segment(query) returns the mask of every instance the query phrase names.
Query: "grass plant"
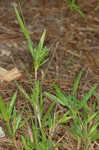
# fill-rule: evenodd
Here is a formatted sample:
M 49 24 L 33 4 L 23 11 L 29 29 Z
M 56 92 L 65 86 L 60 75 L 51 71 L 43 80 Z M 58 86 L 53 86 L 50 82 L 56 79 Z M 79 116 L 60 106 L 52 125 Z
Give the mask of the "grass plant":
M 40 41 L 36 48 L 33 48 L 32 46 L 32 42 L 29 34 L 27 30 L 27 29 L 23 23 L 21 18 L 19 15 L 18 11 L 16 7 L 14 7 L 16 15 L 22 30 L 27 39 L 29 50 L 32 56 L 33 60 L 35 76 L 35 82 L 32 84 L 34 85 L 32 89 L 31 87 L 31 93 L 29 96 L 28 93 L 24 90 L 26 89 L 22 88 L 17 82 L 16 84 L 21 92 L 22 92 L 28 102 L 30 103 L 34 113 L 33 115 L 35 119 L 31 118 L 32 126 L 32 133 L 33 141 L 31 141 L 31 138 L 26 139 L 26 138 L 23 134 L 22 137 L 22 142 L 24 146 L 25 150 L 35 149 L 38 150 L 45 150 L 43 149 L 50 150 L 54 150 L 56 146 L 55 145 L 51 138 L 51 135 L 50 137 L 48 132 L 48 135 L 45 131 L 45 128 L 49 128 L 50 126 L 50 122 L 46 120 L 50 120 L 51 118 L 51 114 L 50 114 L 55 104 L 55 102 L 51 104 L 51 105 L 45 115 L 43 113 L 43 107 L 44 99 L 42 95 L 42 89 L 39 81 L 37 76 L 38 72 L 38 69 L 44 64 L 48 61 L 47 55 L 48 57 L 48 51 L 47 47 L 43 47 L 44 43 L 45 35 L 46 35 L 46 31 L 45 29 L 40 39 Z M 53 129 L 54 129 L 53 125 L 54 125 L 53 123 L 52 128 Z M 50 130 L 49 132 L 51 132 Z
M 13 94 L 11 101 L 7 104 L 9 105 L 6 105 L 3 98 L 2 97 L 1 95 L 0 98 L 0 113 L 1 111 L 0 115 L 4 121 L 6 125 L 6 130 L 7 128 L 6 133 L 7 131 L 10 136 L 11 136 L 12 140 L 13 143 L 15 147 L 17 147 L 16 143 L 15 134 L 16 136 L 16 131 L 20 128 L 21 128 L 23 123 L 22 118 L 22 114 L 23 110 L 20 114 L 17 114 L 16 109 L 14 106 L 15 101 L 17 96 L 17 92 L 15 92 L 14 95 Z
M 53 150 L 57 147 L 56 146 L 52 139 L 54 131 L 58 124 L 63 124 L 61 123 L 68 122 L 71 118 L 72 117 L 68 117 L 68 112 L 64 114 L 64 116 L 60 119 L 58 120 L 59 113 L 56 113 L 53 118 L 53 116 L 51 112 L 56 103 L 57 102 L 53 102 L 49 107 L 46 113 L 44 115 L 43 110 L 43 105 L 45 100 L 44 99 L 42 95 L 43 95 L 42 89 L 40 83 L 40 82 L 37 78 L 37 74 L 38 70 L 42 65 L 48 61 L 48 57 L 46 60 L 46 58 L 48 54 L 48 49 L 45 47 L 43 48 L 44 41 L 46 32 L 46 30 L 44 30 L 39 43 L 36 48 L 33 49 L 31 40 L 27 30 L 22 21 L 20 17 L 16 7 L 15 6 L 15 10 L 17 18 L 24 34 L 27 38 L 28 43 L 31 55 L 32 55 L 34 64 L 35 78 L 35 82 L 33 88 L 31 89 L 31 93 L 33 94 L 28 95 L 24 89 L 17 83 L 16 84 L 27 100 L 31 105 L 33 109 L 34 113 L 35 119 L 31 118 L 32 126 L 33 143 L 30 139 L 26 139 L 23 134 L 22 139 L 22 143 L 23 143 L 26 150 L 31 149 L 31 147 L 37 150 L 42 150 L 46 149 L 47 150 Z M 45 129 L 48 128 L 49 132 L 47 132 L 46 134 Z
M 55 84 L 54 87 L 56 91 L 56 95 L 54 95 L 48 92 L 45 92 L 46 95 L 51 99 L 59 103 L 63 106 L 69 109 L 68 117 L 71 117 L 70 121 L 69 119 L 70 126 L 69 130 L 67 127 L 66 129 L 78 142 L 78 146 L 77 150 L 79 150 L 81 149 L 81 145 L 83 142 L 83 149 L 86 150 L 91 150 L 94 144 L 93 144 L 98 138 L 99 140 L 99 133 L 98 129 L 99 125 L 99 107 L 98 109 L 91 107 L 88 105 L 88 101 L 94 94 L 96 87 L 96 85 L 90 89 L 88 93 L 84 94 L 81 100 L 80 101 L 77 97 L 77 91 L 79 83 L 82 73 L 81 71 L 80 73 L 76 79 L 74 83 L 72 96 L 65 93 L 59 88 Z M 95 102 L 94 105 L 95 106 L 96 106 Z

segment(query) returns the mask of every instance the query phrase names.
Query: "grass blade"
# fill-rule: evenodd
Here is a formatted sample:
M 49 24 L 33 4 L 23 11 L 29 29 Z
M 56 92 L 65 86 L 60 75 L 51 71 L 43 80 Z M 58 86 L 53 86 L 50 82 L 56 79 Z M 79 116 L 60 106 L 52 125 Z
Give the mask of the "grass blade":
M 47 92 L 45 92 L 46 96 L 47 96 L 51 99 L 56 101 L 57 103 L 58 101 L 61 105 L 65 106 L 65 103 L 57 97 L 52 94 L 51 94 Z
M 88 134 L 89 138 L 90 137 L 96 132 L 98 125 L 99 127 L 99 122 L 96 122 L 90 130 Z
M 17 87 L 19 88 L 20 92 L 22 92 L 25 97 L 28 101 L 31 101 L 31 99 L 24 89 L 25 88 L 23 88 L 16 82 L 15 82 Z
M 96 133 L 91 136 L 91 139 L 93 142 L 99 139 L 99 132 Z
M 86 122 L 87 124 L 90 123 L 91 120 L 95 118 L 98 113 L 99 115 L 99 112 L 95 112 L 94 114 L 90 116 Z
M 14 95 L 13 95 L 9 105 L 8 106 L 8 110 L 9 116 L 11 119 L 11 115 L 15 101 L 17 96 L 17 92 L 15 92 Z
M 46 32 L 46 31 L 45 29 L 40 39 L 40 41 L 38 47 L 37 48 L 39 53 L 41 50 L 42 50 L 45 38 Z
M 7 107 L 4 102 L 3 98 L 0 96 L 0 109 L 3 119 L 7 122 L 9 122 L 9 116 L 7 111 Z
M 80 109 L 86 104 L 89 99 L 89 97 L 90 99 L 93 94 L 96 88 L 96 85 L 90 89 L 88 93 L 84 95 L 82 99 L 80 104 L 78 105 L 78 109 Z
M 73 89 L 73 96 L 76 97 L 77 91 L 78 86 L 82 75 L 82 73 L 81 71 L 76 79 L 75 78 Z
M 25 150 L 31 150 L 31 146 L 30 148 L 27 144 L 27 142 L 24 136 L 21 136 L 21 139 L 24 146 Z
M 32 42 L 29 34 L 24 24 L 23 23 L 23 22 L 20 16 L 16 7 L 14 5 L 14 9 L 19 23 L 24 34 L 28 42 L 28 46 L 31 54 L 33 58 L 34 54 L 33 56 L 33 51 Z
M 57 102 L 53 102 L 50 106 L 48 110 L 44 116 L 42 122 L 43 127 L 45 125 L 50 113 L 55 105 L 56 103 Z

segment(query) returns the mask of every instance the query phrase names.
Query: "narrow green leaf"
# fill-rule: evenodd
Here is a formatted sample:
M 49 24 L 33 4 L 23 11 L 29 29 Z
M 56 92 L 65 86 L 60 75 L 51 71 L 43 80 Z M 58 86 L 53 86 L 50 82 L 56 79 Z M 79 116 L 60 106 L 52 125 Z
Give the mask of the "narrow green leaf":
M 52 94 L 51 94 L 47 92 L 45 92 L 46 96 L 47 96 L 51 99 L 56 101 L 57 103 L 58 101 L 61 105 L 65 106 L 65 103 L 57 97 Z
M 58 101 L 61 105 L 60 100 L 64 105 L 65 106 L 69 107 L 71 105 L 69 105 L 71 102 L 71 96 L 69 96 L 63 93 L 63 91 L 59 88 L 58 87 L 55 83 L 54 86 L 54 87 L 56 91 L 56 96 L 58 99 Z
M 97 140 L 99 140 L 99 133 L 98 130 L 95 134 L 95 131 L 91 137 L 90 138 L 92 142 L 93 140 L 93 142 Z
M 51 112 L 56 103 L 56 101 L 51 104 L 43 118 L 42 123 L 43 127 L 46 123 L 47 119 L 48 119 Z
M 78 109 L 80 109 L 86 104 L 89 99 L 89 97 L 90 99 L 93 94 L 96 88 L 96 85 L 90 89 L 88 93 L 84 95 L 78 107 Z
M 10 119 L 11 117 L 11 115 L 14 105 L 17 95 L 17 92 L 15 92 L 11 99 L 10 104 L 9 103 L 7 110 L 8 108 L 8 112 Z
M 24 146 L 25 150 L 31 150 L 31 149 L 27 144 L 27 142 L 24 136 L 21 136 L 21 139 Z
M 99 115 L 99 112 L 96 112 L 90 116 L 86 122 L 87 123 L 91 123 L 89 122 L 97 116 L 98 113 Z
M 46 30 L 44 30 L 42 35 L 40 39 L 40 41 L 38 47 L 39 52 L 42 50 L 45 38 L 46 32 Z
M 14 8 L 17 18 L 22 30 L 23 31 L 26 38 L 28 42 L 28 46 L 31 54 L 33 58 L 33 51 L 32 42 L 29 34 L 24 24 L 23 23 L 23 22 L 20 16 L 16 7 L 14 7 Z
M 45 60 L 41 63 L 40 63 L 39 67 L 40 67 L 46 63 L 47 61 L 48 63 L 49 58 Z
M 16 85 L 23 94 L 25 96 L 26 100 L 29 100 L 30 102 L 31 99 L 24 89 L 25 88 L 23 88 L 16 82 L 15 81 Z
M 66 123 L 72 119 L 74 117 L 70 116 L 67 116 L 68 113 L 65 113 L 63 117 L 59 120 L 58 119 L 58 124 L 61 124 Z
M 89 138 L 90 137 L 96 132 L 98 125 L 99 127 L 99 122 L 98 122 L 94 124 L 90 130 L 88 134 Z
M 14 119 L 12 123 L 13 125 L 13 130 L 14 136 L 17 130 L 18 128 L 19 130 L 20 121 L 21 123 L 22 115 L 20 114 L 18 115 L 14 118 Z
M 3 98 L 0 96 L 0 109 L 3 119 L 7 122 L 9 122 L 9 115 L 7 111 L 7 107 L 4 102 Z
M 76 79 L 75 78 L 73 89 L 73 96 L 76 97 L 77 93 L 77 89 L 82 75 L 82 73 L 81 71 Z

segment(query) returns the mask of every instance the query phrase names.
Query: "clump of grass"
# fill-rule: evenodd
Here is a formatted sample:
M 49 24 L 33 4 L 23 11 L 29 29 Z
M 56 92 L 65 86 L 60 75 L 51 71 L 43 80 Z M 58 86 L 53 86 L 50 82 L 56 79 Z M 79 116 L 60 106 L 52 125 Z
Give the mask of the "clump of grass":
M 77 90 L 82 73 L 81 71 L 80 73 L 76 79 L 73 87 L 73 91 L 72 95 L 69 95 L 65 93 L 59 88 L 55 84 L 54 87 L 56 91 L 56 95 L 54 95 L 48 92 L 45 92 L 46 95 L 51 99 L 59 103 L 63 106 L 67 108 L 68 108 L 68 117 L 71 117 L 70 121 L 69 119 L 70 126 L 69 130 L 67 127 L 66 129 L 74 138 L 75 139 L 78 141 L 78 145 L 77 150 L 80 150 L 81 148 L 81 144 L 85 145 L 83 147 L 84 150 L 93 150 L 92 148 L 94 144 L 94 143 L 98 138 L 99 140 L 99 129 L 98 131 L 99 123 L 99 107 L 97 110 L 96 107 L 96 103 L 94 103 L 93 108 L 88 105 L 88 100 L 94 95 L 96 87 L 96 85 L 90 89 L 88 93 L 84 94 L 81 100 L 80 101 L 77 97 Z
M 16 84 L 21 92 L 22 92 L 26 99 L 31 105 L 34 112 L 34 119 L 31 117 L 30 121 L 32 122 L 32 130 L 31 128 L 32 141 L 30 137 L 28 138 L 27 139 L 23 133 L 22 138 L 22 142 L 24 146 L 25 150 L 32 150 L 30 149 L 42 150 L 46 149 L 47 150 L 54 150 L 56 147 L 52 139 L 52 137 L 50 134 L 54 128 L 55 127 L 53 121 L 54 123 L 53 118 L 51 114 L 51 112 L 55 104 L 55 102 L 50 105 L 48 110 L 44 116 L 43 111 L 43 105 L 45 100 L 42 95 L 43 95 L 41 86 L 37 76 L 38 76 L 38 69 L 44 64 L 48 61 L 48 58 L 46 58 L 48 55 L 48 51 L 47 47 L 43 47 L 44 43 L 45 35 L 46 35 L 46 31 L 45 29 L 40 39 L 40 41 L 36 48 L 33 49 L 32 44 L 32 42 L 29 34 L 27 30 L 27 29 L 23 23 L 21 18 L 19 15 L 18 11 L 16 7 L 14 7 L 16 15 L 22 30 L 23 31 L 25 36 L 27 39 L 29 50 L 32 56 L 33 60 L 35 76 L 35 82 L 32 84 L 34 85 L 32 89 L 31 87 L 31 93 L 33 94 L 28 95 L 28 92 L 27 94 L 24 88 L 22 88 L 17 82 Z M 49 133 L 46 133 L 45 130 L 46 128 L 50 129 Z M 31 115 L 32 116 L 33 116 L 32 112 Z
M 3 98 L 2 97 L 1 95 L 0 98 L 0 110 L 1 114 L 0 115 L 4 121 L 6 125 L 7 130 L 5 131 L 11 136 L 12 140 L 13 143 L 15 147 L 17 147 L 16 143 L 15 134 L 16 136 L 16 131 L 20 128 L 21 128 L 23 123 L 22 118 L 23 109 L 22 112 L 19 114 L 16 113 L 16 108 L 14 106 L 15 101 L 17 96 L 17 92 L 15 92 L 11 99 L 11 101 L 7 104 L 9 105 L 6 105 Z
M 33 88 L 31 89 L 31 93 L 33 94 L 28 95 L 28 93 L 26 93 L 25 89 L 23 89 L 17 82 L 16 84 L 21 92 L 22 92 L 26 99 L 31 105 L 33 109 L 34 113 L 34 118 L 36 119 L 31 118 L 32 125 L 32 129 L 31 129 L 33 140 L 30 139 L 32 138 L 26 139 L 26 138 L 23 134 L 22 137 L 22 143 L 23 143 L 26 150 L 28 149 L 45 150 L 43 149 L 50 150 L 54 150 L 58 145 L 59 147 L 59 143 L 55 144 L 53 140 L 52 139 L 54 135 L 54 131 L 57 126 L 62 123 L 67 122 L 72 118 L 67 116 L 69 112 L 65 113 L 63 117 L 62 118 L 58 120 L 59 113 L 56 113 L 53 118 L 53 116 L 51 112 L 56 103 L 57 102 L 53 102 L 49 107 L 47 111 L 44 116 L 43 110 L 43 106 L 45 99 L 44 100 L 43 95 L 42 88 L 40 82 L 37 77 L 37 73 L 39 68 L 48 61 L 48 57 L 46 60 L 46 56 L 48 55 L 48 51 L 47 47 L 43 47 L 45 38 L 46 30 L 44 30 L 39 43 L 36 48 L 33 49 L 32 46 L 32 42 L 31 40 L 28 32 L 20 17 L 16 7 L 15 8 L 16 15 L 23 32 L 27 39 L 30 52 L 32 56 L 33 60 L 35 75 L 35 80 Z M 47 132 L 45 131 L 46 129 L 47 127 L 49 131 Z

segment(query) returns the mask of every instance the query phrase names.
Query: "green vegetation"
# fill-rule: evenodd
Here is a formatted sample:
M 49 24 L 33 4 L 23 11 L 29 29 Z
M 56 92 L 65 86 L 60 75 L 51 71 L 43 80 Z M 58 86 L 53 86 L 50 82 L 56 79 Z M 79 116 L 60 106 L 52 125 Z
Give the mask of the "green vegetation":
M 85 17 L 85 16 L 83 12 L 81 11 L 80 7 L 76 4 L 76 0 L 64 0 L 64 2 L 66 2 L 71 9 L 72 10 L 78 12 L 84 19 Z
M 99 7 L 99 0 L 97 3 L 97 7 Z
M 96 106 L 96 102 L 94 102 L 93 106 L 90 107 L 89 103 L 88 105 L 88 100 L 94 95 L 96 87 L 96 85 L 89 90 L 89 92 L 84 95 L 80 101 L 77 97 L 77 90 L 82 73 L 83 72 L 81 72 L 75 81 L 73 89 L 73 91 L 72 95 L 69 95 L 65 93 L 55 85 L 54 86 L 54 87 L 56 91 L 56 96 L 47 92 L 44 93 L 51 99 L 59 103 L 63 106 L 67 108 L 68 108 L 68 117 L 72 117 L 71 118 L 69 122 L 70 123 L 70 127 L 69 129 L 64 126 L 69 133 L 74 137 L 74 139 L 78 141 L 78 149 L 81 149 L 81 144 L 85 145 L 84 146 L 83 150 L 90 150 L 93 144 L 92 143 L 99 139 L 99 133 L 98 129 L 99 125 L 99 106 Z
M 82 98 L 80 100 L 77 96 L 77 91 L 82 74 L 82 72 L 80 72 L 74 83 L 73 90 L 72 94 L 70 95 L 66 93 L 64 93 L 55 83 L 54 86 L 56 93 L 55 95 L 48 92 L 42 90 L 42 86 L 39 80 L 38 79 L 38 71 L 40 67 L 48 61 L 48 48 L 44 46 L 44 41 L 46 33 L 46 30 L 44 30 L 39 43 L 36 48 L 32 48 L 32 42 L 29 34 L 20 16 L 16 7 L 14 7 L 16 15 L 22 30 L 23 31 L 28 43 L 29 50 L 32 56 L 33 60 L 33 64 L 35 75 L 35 80 L 31 88 L 30 94 L 28 94 L 24 88 L 16 82 L 16 84 L 20 91 L 24 96 L 27 103 L 27 110 L 28 108 L 30 113 L 28 117 L 29 118 L 24 119 L 23 114 L 25 109 L 21 110 L 21 114 L 17 114 L 16 109 L 14 105 L 17 97 L 17 92 L 15 92 L 9 104 L 5 106 L 4 100 L 0 95 L 0 110 L 2 119 L 5 121 L 6 127 L 9 135 L 12 139 L 12 141 L 15 147 L 19 150 L 19 148 L 17 144 L 16 143 L 16 138 L 15 138 L 17 130 L 22 129 L 21 141 L 24 146 L 24 150 L 57 150 L 55 149 L 63 144 L 61 143 L 56 143 L 54 140 L 54 133 L 56 128 L 60 125 L 62 125 L 73 137 L 78 143 L 77 150 L 81 150 L 81 146 L 83 143 L 83 149 L 86 150 L 90 150 L 94 144 L 94 143 L 99 137 L 99 97 L 96 93 L 95 90 L 97 86 L 96 85 L 89 90 L 88 93 L 84 94 Z M 65 111 L 63 115 L 59 120 L 59 112 L 53 113 L 54 106 L 58 103 L 65 108 Z M 51 100 L 53 100 L 53 102 L 49 105 L 48 109 L 45 114 L 43 111 L 44 102 L 46 101 L 47 97 Z M 79 8 L 75 3 L 75 0 L 72 0 L 72 2 L 68 4 L 71 8 L 77 11 L 84 17 Z M 26 136 L 24 131 L 25 126 L 29 129 L 30 133 L 28 137 Z M 90 100 L 92 96 L 95 96 L 97 101 L 93 101 L 93 105 L 90 106 Z M 69 128 L 66 127 L 66 126 L 68 122 Z
M 17 92 L 15 92 L 11 100 L 7 106 L 5 105 L 4 100 L 0 95 L 0 110 L 1 114 L 0 114 L 3 119 L 5 122 L 7 129 L 8 134 L 11 136 L 13 144 L 17 147 L 15 138 L 16 131 L 24 125 L 22 124 L 24 124 L 22 120 L 22 117 L 23 109 L 20 114 L 17 114 L 16 112 L 16 108 L 14 106 L 15 101 L 17 96 Z

